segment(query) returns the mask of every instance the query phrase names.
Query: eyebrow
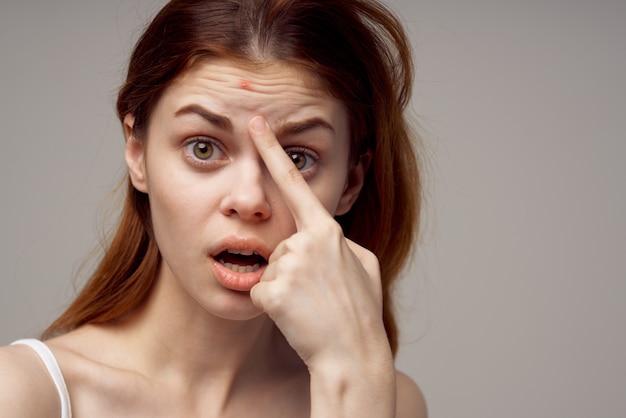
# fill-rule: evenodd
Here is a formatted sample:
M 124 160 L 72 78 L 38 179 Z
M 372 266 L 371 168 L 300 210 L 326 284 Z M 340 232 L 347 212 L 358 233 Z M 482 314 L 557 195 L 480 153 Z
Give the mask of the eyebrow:
M 195 114 L 200 116 L 207 121 L 212 124 L 224 130 L 231 132 L 233 131 L 232 124 L 229 118 L 212 112 L 200 106 L 192 104 L 192 105 L 185 106 L 175 112 L 175 116 L 177 117 L 189 114 Z
M 318 117 L 314 117 L 302 121 L 288 122 L 281 125 L 276 129 L 275 134 L 278 139 L 286 136 L 299 134 L 306 131 L 321 128 L 325 129 L 334 134 L 336 129 L 328 122 Z M 196 104 L 192 104 L 183 107 L 175 112 L 176 117 L 190 114 L 194 114 L 198 115 L 210 123 L 224 130 L 231 132 L 233 131 L 233 126 L 231 121 L 228 117 L 214 113 Z
M 286 136 L 299 134 L 305 131 L 312 130 L 318 128 L 322 128 L 328 130 L 334 134 L 335 130 L 331 124 L 324 120 L 318 117 L 314 117 L 306 120 L 294 122 L 288 122 L 278 127 L 275 133 L 277 138 L 281 138 Z

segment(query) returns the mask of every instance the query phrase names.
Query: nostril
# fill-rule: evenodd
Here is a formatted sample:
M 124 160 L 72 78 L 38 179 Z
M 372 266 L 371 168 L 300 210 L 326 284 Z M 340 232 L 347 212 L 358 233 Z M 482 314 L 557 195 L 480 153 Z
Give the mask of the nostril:
M 236 216 L 250 220 L 260 221 L 268 219 L 271 215 L 272 210 L 268 202 L 262 201 L 257 202 L 247 201 L 244 199 L 225 199 L 221 206 L 221 211 L 224 215 L 229 217 Z

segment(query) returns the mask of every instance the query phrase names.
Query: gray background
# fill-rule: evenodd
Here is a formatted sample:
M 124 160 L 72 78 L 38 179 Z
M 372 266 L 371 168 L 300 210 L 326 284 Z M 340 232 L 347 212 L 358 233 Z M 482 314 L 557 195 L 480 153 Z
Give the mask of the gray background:
M 468 1 L 464 0 L 422 1 L 398 0 L 389 2 L 407 24 L 415 48 L 417 75 L 413 109 L 424 139 L 423 156 L 428 162 L 428 198 L 420 250 L 400 292 L 403 335 L 398 366 L 414 377 L 425 391 L 432 417 L 626 417 L 626 220 L 626 81 L 626 1 Z M 79 267 L 82 259 L 91 252 L 107 222 L 97 220 L 114 202 L 109 193 L 123 173 L 121 130 L 113 112 L 113 102 L 131 46 L 141 27 L 163 2 L 143 0 L 0 1 L 0 197 L 0 344 L 39 333 L 71 298 L 84 276 Z

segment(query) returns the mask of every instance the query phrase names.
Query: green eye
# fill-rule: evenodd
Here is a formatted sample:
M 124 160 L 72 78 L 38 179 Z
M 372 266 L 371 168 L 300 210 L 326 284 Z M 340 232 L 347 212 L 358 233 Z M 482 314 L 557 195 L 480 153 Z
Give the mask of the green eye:
M 308 171 L 316 166 L 316 164 L 319 159 L 318 155 L 313 151 L 309 149 L 305 148 L 297 147 L 287 148 L 286 147 L 285 151 L 294 164 L 298 170 L 303 172 Z
M 204 137 L 190 137 L 183 146 L 183 156 L 187 163 L 193 167 L 198 169 L 205 170 L 219 167 L 223 162 L 227 160 L 227 156 L 218 140 L 211 137 L 202 136 Z
M 289 154 L 289 155 L 292 161 L 298 170 L 302 170 L 306 165 L 307 161 L 307 157 L 304 153 L 298 152 L 293 152 Z
M 193 152 L 194 156 L 201 160 L 206 160 L 210 158 L 213 154 L 214 149 L 212 143 L 202 142 L 196 142 L 193 146 Z

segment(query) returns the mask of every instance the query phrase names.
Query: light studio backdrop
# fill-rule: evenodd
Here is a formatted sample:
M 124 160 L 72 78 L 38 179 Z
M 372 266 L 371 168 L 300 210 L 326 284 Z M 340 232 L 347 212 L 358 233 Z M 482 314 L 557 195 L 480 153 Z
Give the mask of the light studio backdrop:
M 422 385 L 432 417 L 496 418 L 555 417 L 626 417 L 626 140 L 626 1 L 549 0 L 545 1 L 389 0 L 408 28 L 414 46 L 417 72 L 413 109 L 423 137 L 423 155 L 428 162 L 426 207 L 420 249 L 399 293 L 402 333 L 398 365 Z M 39 334 L 73 296 L 89 268 L 80 271 L 80 263 L 96 245 L 104 222 L 96 219 L 113 201 L 109 194 L 123 174 L 123 137 L 112 105 L 132 46 L 142 26 L 164 2 L 143 0 L 0 0 L 0 296 L 0 344 Z

